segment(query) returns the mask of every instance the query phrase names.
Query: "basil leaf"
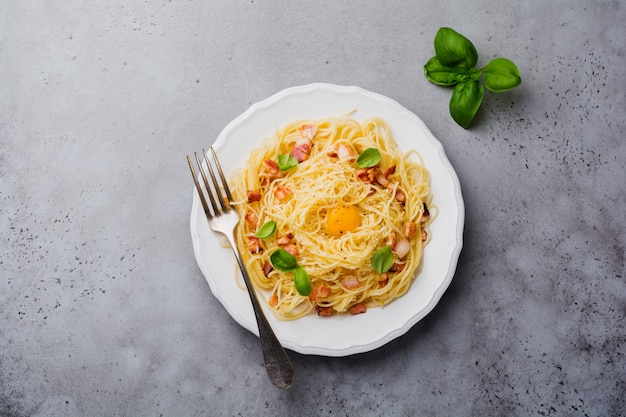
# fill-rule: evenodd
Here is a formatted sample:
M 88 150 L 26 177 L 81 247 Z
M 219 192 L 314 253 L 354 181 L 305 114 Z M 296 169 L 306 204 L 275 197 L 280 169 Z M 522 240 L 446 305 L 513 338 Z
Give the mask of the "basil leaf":
M 279 168 L 281 171 L 285 171 L 298 165 L 298 161 L 292 156 L 288 154 L 282 154 L 278 155 L 278 164 Z
M 289 253 L 282 249 L 278 249 L 270 255 L 270 262 L 274 268 L 284 272 L 291 272 L 297 268 L 297 262 L 295 258 Z
M 381 155 L 377 148 L 367 148 L 360 154 L 357 160 L 357 165 L 361 168 L 366 168 L 375 166 L 379 163 L 381 159 Z
M 516 87 L 521 83 L 521 79 L 519 71 L 516 65 L 511 61 L 505 58 L 494 58 L 484 69 L 485 77 L 484 81 L 487 89 L 493 92 L 504 92 Z
M 482 84 L 478 81 L 469 81 L 468 82 L 458 83 L 455 87 L 449 104 L 450 114 L 457 123 L 464 128 L 467 129 L 479 108 L 483 99 L 484 91 Z
M 271 220 L 262 225 L 256 232 L 254 236 L 258 238 L 265 239 L 271 236 L 276 230 L 276 222 L 272 220 Z
M 424 66 L 424 72 L 425 76 L 431 83 L 442 86 L 450 86 L 459 83 L 455 76 L 454 68 L 448 67 L 443 65 L 435 56 L 430 59 Z
M 309 276 L 307 272 L 301 267 L 297 267 L 295 270 L 294 279 L 294 285 L 298 293 L 303 296 L 308 296 L 311 291 L 311 284 Z
M 390 269 L 393 264 L 393 255 L 392 250 L 390 246 L 386 246 L 374 252 L 371 262 L 373 269 L 380 274 L 386 272 Z
M 478 58 L 478 54 L 472 42 L 462 35 L 450 28 L 443 27 L 438 30 L 434 40 L 434 45 L 437 58 L 442 65 L 452 67 L 460 67 L 470 69 L 476 65 Z

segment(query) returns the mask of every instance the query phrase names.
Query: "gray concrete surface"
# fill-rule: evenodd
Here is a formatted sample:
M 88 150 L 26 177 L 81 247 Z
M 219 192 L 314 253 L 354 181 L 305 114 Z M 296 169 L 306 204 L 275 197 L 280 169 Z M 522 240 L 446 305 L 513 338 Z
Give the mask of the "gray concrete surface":
M 388 416 L 584 416 L 626 415 L 626 313 L 625 228 L 626 4 L 622 1 L 368 1 L 105 1 L 0 1 L 0 416 Z M 194 260 L 189 231 L 192 186 L 184 156 L 212 142 L 224 126 L 254 103 L 286 87 L 313 82 L 356 85 L 391 97 L 421 117 L 443 145 L 460 178 L 466 205 L 465 244 L 454 280 L 438 306 L 404 336 L 372 352 L 338 359 L 290 353 L 298 373 L 296 385 L 286 392 L 268 383 L 257 338 L 235 322 L 213 296 Z M 508 57 L 519 66 L 524 84 L 509 93 L 487 94 L 473 128 L 463 131 L 448 115 L 449 90 L 432 85 L 423 77 L 422 66 L 434 53 L 432 41 L 439 26 L 451 26 L 474 41 L 482 65 L 495 56 Z

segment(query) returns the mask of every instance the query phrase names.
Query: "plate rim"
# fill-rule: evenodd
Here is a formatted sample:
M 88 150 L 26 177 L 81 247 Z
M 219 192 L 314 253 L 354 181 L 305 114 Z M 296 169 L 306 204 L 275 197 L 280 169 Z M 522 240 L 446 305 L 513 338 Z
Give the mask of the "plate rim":
M 440 162 L 450 178 L 457 207 L 457 221 L 455 229 L 455 244 L 450 254 L 450 262 L 446 275 L 432 294 L 427 304 L 404 321 L 402 325 L 387 332 L 380 338 L 367 343 L 351 344 L 345 347 L 335 348 L 323 347 L 283 340 L 277 331 L 277 336 L 286 348 L 302 354 L 338 357 L 367 352 L 378 348 L 403 335 L 432 311 L 448 288 L 455 274 L 462 249 L 465 218 L 465 208 L 459 180 L 455 170 L 446 155 L 442 144 L 432 133 L 419 117 L 396 101 L 384 95 L 353 85 L 348 86 L 328 83 L 312 83 L 285 88 L 264 99 L 254 103 L 225 126 L 212 145 L 218 152 L 226 143 L 226 139 L 232 131 L 260 111 L 269 107 L 292 95 L 320 92 L 329 94 L 350 93 L 373 99 L 390 105 L 419 126 L 435 149 Z M 201 255 L 197 224 L 199 205 L 197 194 L 194 189 L 190 223 L 190 230 L 192 237 L 195 258 L 213 294 L 236 322 L 258 336 L 258 330 L 254 321 L 246 320 L 240 311 L 233 311 L 216 286 L 216 281 Z

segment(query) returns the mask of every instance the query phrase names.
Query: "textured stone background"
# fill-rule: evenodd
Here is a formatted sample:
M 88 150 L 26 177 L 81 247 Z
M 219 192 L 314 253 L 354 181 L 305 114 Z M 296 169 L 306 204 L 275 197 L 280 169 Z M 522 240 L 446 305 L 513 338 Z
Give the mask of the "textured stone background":
M 471 2 L 358 1 L 58 1 L 0 2 L 0 416 L 45 416 L 327 415 L 331 416 L 568 415 L 613 416 L 626 414 L 626 288 L 625 253 L 626 11 L 624 2 L 479 0 Z M 436 309 L 404 336 L 375 351 L 345 358 L 329 358 L 289 353 L 298 371 L 297 384 L 288 391 L 277 390 L 267 381 L 257 338 L 234 322 L 211 293 L 194 260 L 188 228 L 192 186 L 183 156 L 212 142 L 224 126 L 252 104 L 286 87 L 319 81 L 360 86 L 395 99 L 422 118 L 443 145 L 460 178 L 466 205 L 465 244 L 454 280 Z M 520 68 L 524 84 L 509 93 L 487 95 L 472 129 L 462 130 L 448 115 L 449 90 L 427 83 L 421 66 L 434 54 L 432 41 L 439 26 L 451 26 L 475 42 L 482 66 L 497 55 L 511 58 Z

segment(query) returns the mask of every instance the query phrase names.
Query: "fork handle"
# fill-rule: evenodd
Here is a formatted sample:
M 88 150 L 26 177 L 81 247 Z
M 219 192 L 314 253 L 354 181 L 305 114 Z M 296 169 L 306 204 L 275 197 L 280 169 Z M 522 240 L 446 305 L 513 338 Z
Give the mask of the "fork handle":
M 265 316 L 263 312 L 246 269 L 241 258 L 238 248 L 231 236 L 227 236 L 242 274 L 247 289 L 249 294 L 259 330 L 259 334 L 266 370 L 271 381 L 276 387 L 287 389 L 293 384 L 295 377 L 295 370 L 285 350 L 280 343 Z

